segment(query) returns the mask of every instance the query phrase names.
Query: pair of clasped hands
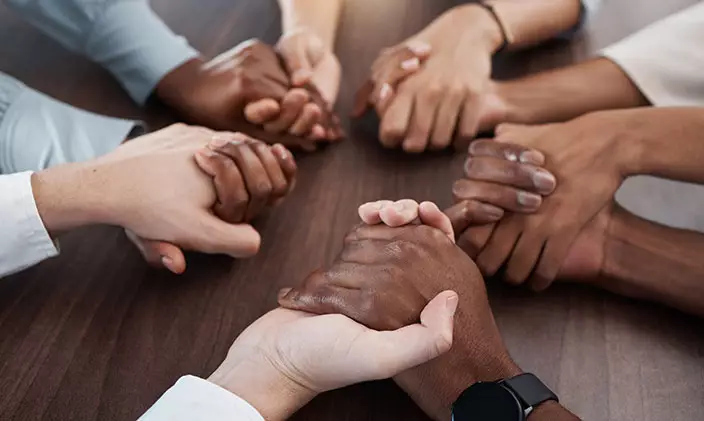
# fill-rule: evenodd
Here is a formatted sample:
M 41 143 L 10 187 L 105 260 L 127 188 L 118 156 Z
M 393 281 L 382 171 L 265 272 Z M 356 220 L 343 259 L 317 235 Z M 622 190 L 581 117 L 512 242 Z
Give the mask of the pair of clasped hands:
M 263 316 L 244 331 L 233 344 L 225 360 L 208 380 L 234 393 L 254 406 L 266 420 L 285 420 L 319 393 L 366 381 L 393 378 L 428 413 L 436 419 L 449 419 L 450 404 L 465 387 L 481 380 L 492 380 L 521 373 L 504 346 L 490 308 L 483 279 L 476 266 L 456 245 L 452 222 L 434 203 L 403 200 L 398 202 L 382 201 L 361 206 L 359 212 L 362 222 L 346 236 L 342 250 L 332 266 L 313 272 L 301 286 L 282 290 L 279 294 L 280 307 Z

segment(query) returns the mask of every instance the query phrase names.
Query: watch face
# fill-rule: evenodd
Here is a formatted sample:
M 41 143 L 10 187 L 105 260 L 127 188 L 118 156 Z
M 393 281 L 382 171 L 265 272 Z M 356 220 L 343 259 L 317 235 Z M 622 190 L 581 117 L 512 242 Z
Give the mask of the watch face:
M 477 383 L 469 388 L 458 398 L 453 407 L 453 421 L 513 421 L 524 420 L 524 414 L 521 405 L 515 396 L 508 390 L 502 386 L 496 383 Z

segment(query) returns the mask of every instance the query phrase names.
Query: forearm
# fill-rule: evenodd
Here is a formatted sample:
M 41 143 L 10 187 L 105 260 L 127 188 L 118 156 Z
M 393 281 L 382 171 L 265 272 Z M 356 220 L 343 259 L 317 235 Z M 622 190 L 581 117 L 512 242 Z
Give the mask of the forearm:
M 287 33 L 300 29 L 307 29 L 316 33 L 329 49 L 333 49 L 343 4 L 343 0 L 279 0 L 282 16 L 283 33 Z
M 32 188 L 38 212 L 48 232 L 53 236 L 82 226 L 101 223 L 110 223 L 106 212 L 112 206 L 105 200 L 110 198 L 99 193 L 103 189 L 99 184 L 100 171 L 89 164 L 69 164 L 56 167 L 36 173 L 32 177 Z
M 514 80 L 495 83 L 496 95 L 506 104 L 507 114 L 504 121 L 513 123 L 532 124 L 565 121 L 589 112 L 600 110 L 629 108 L 647 105 L 648 101 L 621 68 L 608 59 L 600 58 L 564 68 L 544 72 Z
M 621 141 L 626 143 L 626 148 L 635 151 L 628 154 L 627 175 L 650 175 L 700 184 L 704 183 L 704 167 L 701 162 L 704 155 L 704 142 L 700 141 L 704 128 L 704 108 L 682 107 L 680 108 L 653 108 L 619 111 L 628 121 Z
M 658 302 L 698 316 L 704 316 L 704 263 L 701 258 L 704 253 L 704 235 L 696 232 L 666 227 L 640 218 L 624 210 L 620 209 L 615 212 L 605 247 L 605 262 L 603 268 L 603 277 L 597 281 L 597 285 L 615 293 L 638 299 Z

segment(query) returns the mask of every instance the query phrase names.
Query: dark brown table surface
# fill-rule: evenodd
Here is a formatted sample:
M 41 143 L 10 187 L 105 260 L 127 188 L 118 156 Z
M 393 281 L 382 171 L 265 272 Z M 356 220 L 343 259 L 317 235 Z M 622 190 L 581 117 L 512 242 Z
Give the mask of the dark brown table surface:
M 409 197 L 449 204 L 451 182 L 460 174 L 461 156 L 441 155 L 414 157 L 383 151 L 373 137 L 356 130 L 345 143 L 316 154 L 300 157 L 300 186 L 290 200 L 257 223 L 265 241 L 260 255 L 252 260 L 234 262 L 226 258 L 190 255 L 188 272 L 181 278 L 148 268 L 118 228 L 98 227 L 80 230 L 61 238 L 62 256 L 23 273 L 0 281 L 0 420 L 135 420 L 182 374 L 208 375 L 221 361 L 234 338 L 251 322 L 274 306 L 277 289 L 300 281 L 312 270 L 331 260 L 339 249 L 343 235 L 356 220 L 356 205 L 372 199 Z M 489 291 L 499 324 L 511 352 L 524 369 L 533 371 L 557 391 L 564 404 L 587 420 L 691 420 L 704 419 L 704 326 L 700 320 L 651 304 L 634 302 L 588 288 L 560 285 L 539 296 L 493 284 Z M 158 126 L 173 118 L 157 105 L 140 111 L 104 70 L 64 50 L 1 7 L 0 18 L 0 68 L 36 88 L 71 103 L 103 113 L 144 118 Z M 349 0 L 346 7 L 337 47 L 345 72 L 339 111 L 347 114 L 353 93 L 379 49 L 400 41 L 459 0 Z M 281 29 L 275 0 L 154 0 L 153 5 L 166 21 L 207 55 L 217 54 L 254 35 L 274 43 Z M 498 64 L 498 74 L 506 77 L 570 63 L 675 10 L 697 2 L 693 0 L 613 0 L 597 15 L 586 34 L 571 44 L 562 43 L 517 55 Z M 376 382 L 322 395 L 293 418 L 297 420 L 422 420 L 427 419 L 392 382 Z M 665 198 L 636 189 L 631 195 L 647 197 L 649 206 L 668 214 Z

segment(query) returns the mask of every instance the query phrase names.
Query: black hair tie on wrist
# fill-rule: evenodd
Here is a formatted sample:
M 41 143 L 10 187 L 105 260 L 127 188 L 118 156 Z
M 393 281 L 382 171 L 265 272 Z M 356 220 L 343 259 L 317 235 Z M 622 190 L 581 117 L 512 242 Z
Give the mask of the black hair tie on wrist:
M 498 14 L 493 6 L 484 1 L 481 1 L 475 4 L 481 7 L 488 11 L 499 27 L 501 32 L 503 41 L 501 45 L 496 52 L 497 54 L 502 52 L 508 48 L 512 42 L 511 37 L 503 21 Z

